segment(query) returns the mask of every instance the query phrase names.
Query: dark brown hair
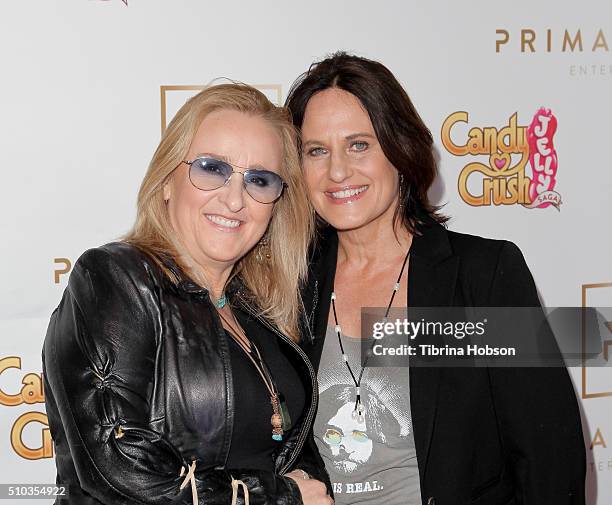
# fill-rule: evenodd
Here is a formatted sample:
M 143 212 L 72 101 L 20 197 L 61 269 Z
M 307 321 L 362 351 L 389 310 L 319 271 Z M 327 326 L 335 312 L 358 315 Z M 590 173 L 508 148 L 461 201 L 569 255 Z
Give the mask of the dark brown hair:
M 427 194 L 437 175 L 437 166 L 433 150 L 433 137 L 416 110 L 406 92 L 389 69 L 379 62 L 341 52 L 337 52 L 323 60 L 312 64 L 310 68 L 295 81 L 289 92 L 286 103 L 292 114 L 294 126 L 301 129 L 308 100 L 319 91 L 334 87 L 349 92 L 359 99 L 369 116 L 384 154 L 400 175 L 400 186 L 401 200 L 395 215 L 396 219 L 401 216 L 402 222 L 411 233 L 416 232 L 416 225 L 426 214 L 441 224 L 449 219 L 439 214 L 439 207 L 431 205 Z

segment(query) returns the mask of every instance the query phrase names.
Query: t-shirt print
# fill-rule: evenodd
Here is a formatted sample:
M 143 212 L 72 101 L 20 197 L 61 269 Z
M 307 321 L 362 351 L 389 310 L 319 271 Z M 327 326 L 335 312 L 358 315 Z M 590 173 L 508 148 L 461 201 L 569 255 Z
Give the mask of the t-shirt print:
M 320 395 L 318 412 L 314 425 L 315 439 L 331 478 L 337 505 L 359 504 L 364 505 L 395 505 L 420 504 L 420 487 L 410 412 L 408 374 L 408 368 L 366 368 L 361 382 L 360 393 L 365 412 L 361 418 L 354 413 L 355 401 L 355 385 L 342 358 L 336 334 L 330 326 L 327 333 L 318 373 Z M 354 374 L 358 377 L 361 368 L 360 359 L 361 340 L 343 336 L 343 344 Z

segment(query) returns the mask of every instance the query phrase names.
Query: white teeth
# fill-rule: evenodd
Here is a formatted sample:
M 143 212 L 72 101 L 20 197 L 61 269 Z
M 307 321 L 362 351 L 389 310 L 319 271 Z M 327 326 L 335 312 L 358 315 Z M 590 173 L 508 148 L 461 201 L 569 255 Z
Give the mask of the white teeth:
M 359 188 L 347 190 L 343 190 L 331 193 L 333 197 L 338 199 L 351 197 L 363 192 L 364 191 L 369 187 L 367 185 Z
M 219 225 L 231 228 L 235 228 L 239 226 L 240 225 L 240 221 L 236 220 L 229 220 L 220 216 L 216 215 L 206 215 L 206 218 L 212 222 Z

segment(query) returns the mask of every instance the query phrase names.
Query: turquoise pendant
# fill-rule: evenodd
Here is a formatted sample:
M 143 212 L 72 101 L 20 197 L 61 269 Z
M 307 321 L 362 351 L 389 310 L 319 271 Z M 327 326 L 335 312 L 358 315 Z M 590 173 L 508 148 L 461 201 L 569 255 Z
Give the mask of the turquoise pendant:
M 221 297 L 214 302 L 215 307 L 220 308 L 220 309 L 224 307 L 225 306 L 227 302 L 227 298 L 225 294 L 224 293 Z
M 273 434 L 272 437 L 273 440 L 278 441 L 282 441 L 282 435 L 278 434 Z

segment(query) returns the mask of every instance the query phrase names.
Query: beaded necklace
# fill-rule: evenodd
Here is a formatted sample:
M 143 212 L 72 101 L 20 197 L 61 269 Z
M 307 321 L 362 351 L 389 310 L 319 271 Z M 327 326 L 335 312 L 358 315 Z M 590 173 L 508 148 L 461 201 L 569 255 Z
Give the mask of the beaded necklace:
M 335 328 L 343 360 L 355 385 L 355 393 L 356 397 L 354 410 L 351 417 L 361 423 L 364 421 L 365 408 L 361 401 L 360 387 L 362 378 L 367 365 L 370 353 L 367 354 L 360 371 L 358 379 L 350 365 L 342 343 L 341 334 L 341 327 L 338 322 L 335 300 L 337 299 L 335 288 L 331 295 L 331 301 L 333 312 Z M 395 296 L 399 290 L 402 276 L 410 254 L 410 248 L 405 257 L 397 280 L 393 287 L 393 290 L 382 322 L 386 322 Z

